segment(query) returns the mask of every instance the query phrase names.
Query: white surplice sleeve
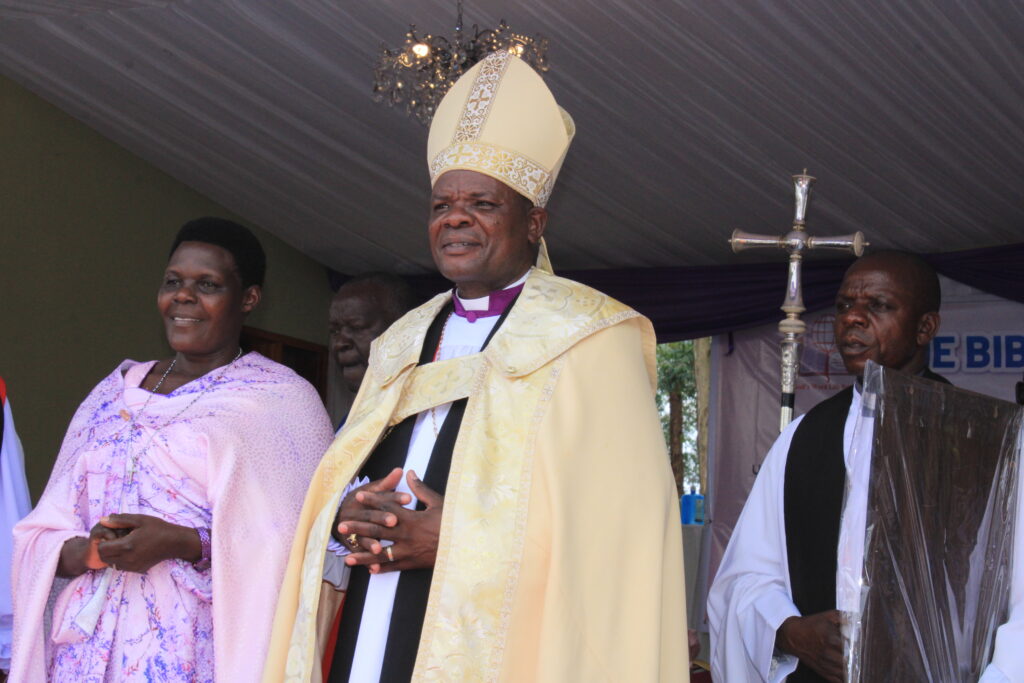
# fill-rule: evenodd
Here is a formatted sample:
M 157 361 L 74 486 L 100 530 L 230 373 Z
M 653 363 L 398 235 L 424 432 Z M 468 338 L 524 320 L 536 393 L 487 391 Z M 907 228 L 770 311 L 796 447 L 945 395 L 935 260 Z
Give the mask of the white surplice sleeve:
M 1008 620 L 997 629 L 994 652 L 992 661 L 984 671 L 978 683 L 1024 683 L 1024 622 L 1024 477 L 1018 477 L 1017 511 L 1013 555 L 1011 562 L 1012 569 L 1011 590 L 1008 612 Z
M 12 531 L 15 524 L 29 512 L 31 506 L 24 468 L 24 453 L 15 429 L 9 401 L 0 401 L 0 408 L 2 412 L 3 436 L 0 445 L 0 670 L 7 671 L 10 667 L 13 615 L 11 591 Z
M 711 640 L 712 674 L 717 681 L 781 681 L 796 669 L 798 658 L 774 651 L 776 630 L 788 617 L 801 615 L 792 600 L 786 547 L 783 498 L 785 468 L 791 441 L 800 418 L 789 425 L 776 441 L 764 461 L 729 542 L 708 597 L 708 612 Z

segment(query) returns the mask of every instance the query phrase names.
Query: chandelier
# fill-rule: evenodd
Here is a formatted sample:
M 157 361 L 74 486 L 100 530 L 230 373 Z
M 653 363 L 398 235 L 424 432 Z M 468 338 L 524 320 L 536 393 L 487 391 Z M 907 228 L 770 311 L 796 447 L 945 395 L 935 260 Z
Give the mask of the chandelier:
M 480 29 L 474 24 L 471 38 L 463 29 L 462 4 L 459 0 L 457 19 L 453 36 L 449 38 L 427 34 L 419 37 L 413 24 L 406 34 L 404 44 L 395 50 L 382 45 L 380 56 L 374 71 L 374 100 L 393 106 L 404 105 L 407 113 L 428 126 L 439 102 L 461 75 L 491 52 L 505 50 L 521 58 L 539 72 L 549 71 L 546 56 L 548 40 L 541 36 L 531 37 L 513 32 L 503 19 L 496 28 Z

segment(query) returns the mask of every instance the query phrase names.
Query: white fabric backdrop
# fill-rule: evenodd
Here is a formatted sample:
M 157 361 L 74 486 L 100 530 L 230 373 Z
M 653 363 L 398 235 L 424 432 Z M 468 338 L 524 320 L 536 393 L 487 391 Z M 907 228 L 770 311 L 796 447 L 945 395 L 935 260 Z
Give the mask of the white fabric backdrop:
M 776 233 L 788 230 L 793 208 L 791 175 L 805 167 L 818 178 L 809 209 L 809 229 L 816 234 L 840 234 L 869 227 L 872 244 L 925 252 L 971 248 L 1024 240 L 1024 203 L 1015 200 L 1024 184 L 1021 65 L 1024 61 L 1024 0 L 970 4 L 952 0 L 872 0 L 711 2 L 707 0 L 538 2 L 534 0 L 474 0 L 465 4 L 465 25 L 493 26 L 503 17 L 517 31 L 547 35 L 551 43 L 548 82 L 560 104 L 574 116 L 578 130 L 552 199 L 549 243 L 556 268 L 679 266 L 737 262 L 725 239 L 733 228 Z M 0 0 L 0 71 L 164 171 L 335 269 L 349 273 L 368 270 L 433 271 L 425 241 L 428 183 L 425 129 L 404 114 L 372 102 L 372 71 L 381 43 L 397 46 L 412 22 L 421 30 L 451 35 L 456 2 L 447 0 Z M 775 258 L 768 253 L 749 253 L 739 261 Z

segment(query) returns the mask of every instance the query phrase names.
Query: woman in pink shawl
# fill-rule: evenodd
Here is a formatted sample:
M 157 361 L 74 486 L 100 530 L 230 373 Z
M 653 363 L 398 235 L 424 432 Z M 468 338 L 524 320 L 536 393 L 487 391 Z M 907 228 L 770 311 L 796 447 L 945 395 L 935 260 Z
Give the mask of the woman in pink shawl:
M 243 354 L 238 343 L 244 318 L 259 303 L 266 259 L 256 238 L 241 225 L 209 217 L 185 224 L 175 241 L 157 299 L 174 358 L 155 362 L 124 361 L 90 393 L 74 415 L 47 487 L 36 509 L 16 526 L 13 573 L 15 621 L 11 681 L 252 681 L 259 680 L 277 595 L 299 510 L 312 473 L 333 434 L 316 390 L 290 370 L 255 353 Z

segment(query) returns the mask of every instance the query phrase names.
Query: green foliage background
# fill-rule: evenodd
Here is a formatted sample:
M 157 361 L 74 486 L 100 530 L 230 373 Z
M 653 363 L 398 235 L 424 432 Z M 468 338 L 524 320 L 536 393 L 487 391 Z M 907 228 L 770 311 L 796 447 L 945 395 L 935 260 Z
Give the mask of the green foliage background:
M 669 397 L 672 392 L 678 392 L 681 400 L 681 428 L 680 432 L 682 456 L 681 469 L 680 473 L 680 463 L 673 463 L 677 476 L 677 484 L 682 484 L 681 491 L 689 491 L 690 485 L 699 485 L 699 462 L 697 452 L 697 387 L 694 360 L 694 345 L 692 340 L 657 345 L 657 361 L 658 381 L 657 402 L 667 445 L 671 444 L 671 427 L 669 405 Z

